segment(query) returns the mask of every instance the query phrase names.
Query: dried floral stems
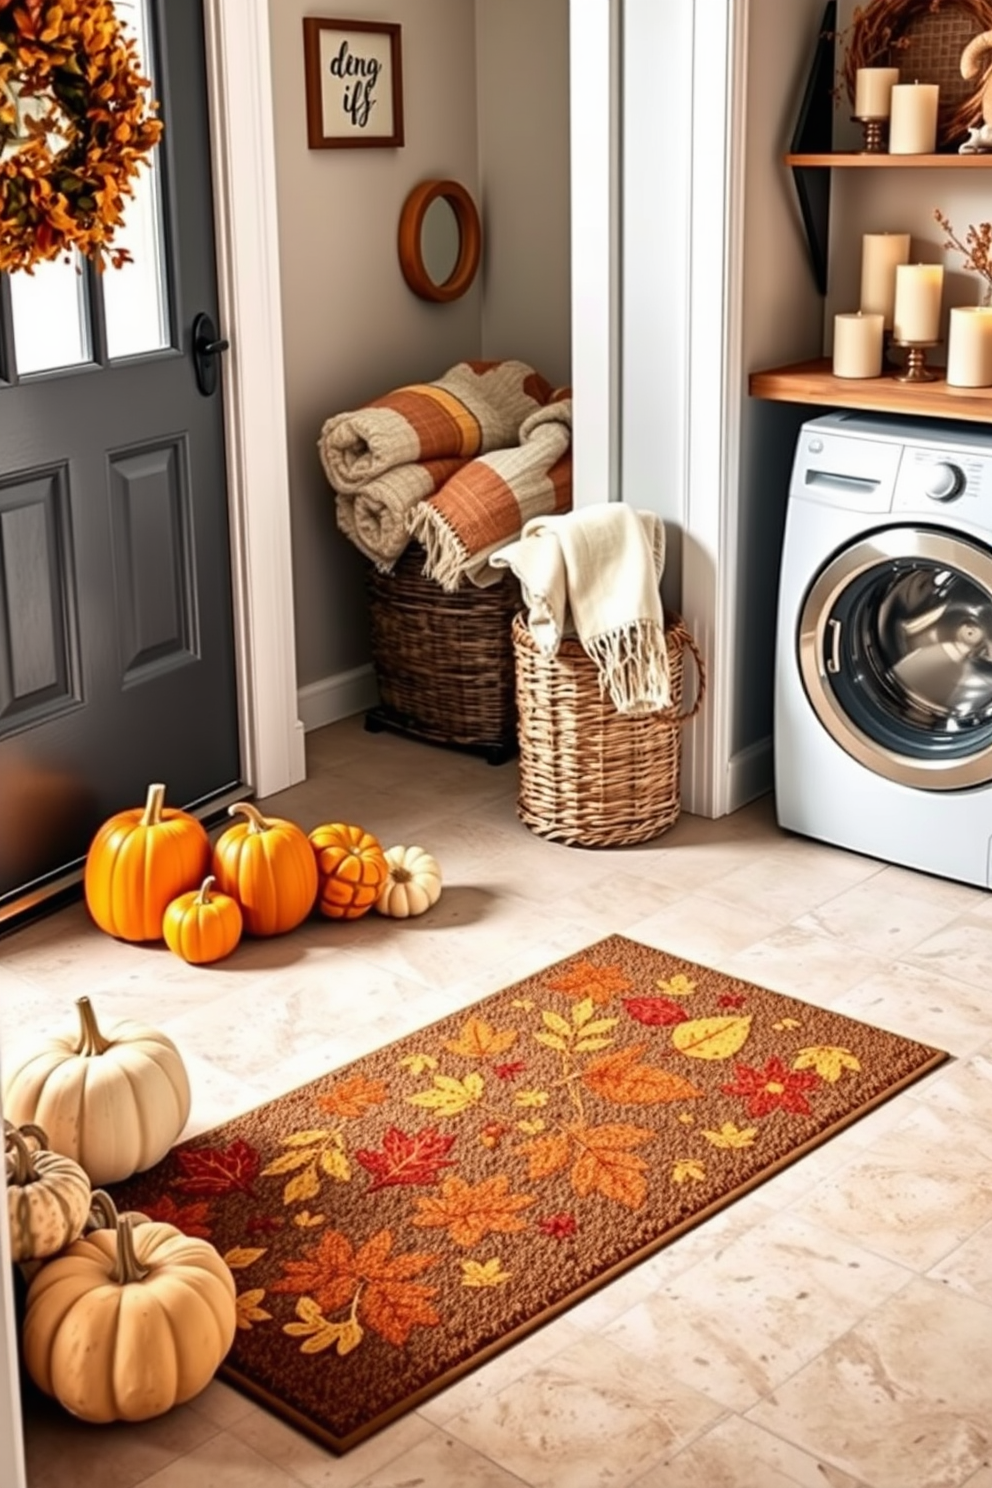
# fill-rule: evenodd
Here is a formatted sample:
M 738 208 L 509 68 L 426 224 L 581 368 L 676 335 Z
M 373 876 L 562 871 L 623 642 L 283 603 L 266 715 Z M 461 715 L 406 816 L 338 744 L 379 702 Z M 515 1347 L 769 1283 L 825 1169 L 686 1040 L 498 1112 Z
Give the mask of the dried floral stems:
M 968 226 L 964 243 L 958 238 L 949 219 L 938 209 L 934 209 L 934 217 L 947 236 L 943 248 L 955 250 L 963 255 L 965 269 L 978 274 L 986 281 L 985 300 L 992 296 L 992 223 L 986 222 Z

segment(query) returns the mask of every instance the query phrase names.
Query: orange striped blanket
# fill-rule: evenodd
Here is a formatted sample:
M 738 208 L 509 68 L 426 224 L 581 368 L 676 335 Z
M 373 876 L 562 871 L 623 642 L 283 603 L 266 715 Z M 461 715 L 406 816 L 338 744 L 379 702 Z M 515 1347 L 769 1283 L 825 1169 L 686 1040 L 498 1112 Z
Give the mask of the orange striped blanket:
M 497 450 L 465 464 L 447 480 L 437 493 L 410 509 L 409 532 L 423 545 L 426 555 L 424 573 L 449 592 L 457 589 L 466 578 L 483 588 L 503 576 L 489 565 L 490 555 L 518 536 L 525 522 L 534 517 L 566 512 L 572 506 L 572 463 L 571 444 L 572 402 L 569 388 L 555 392 L 550 402 L 523 421 L 515 447 Z
M 435 493 L 464 463 L 488 451 L 517 443 L 521 422 L 546 402 L 553 389 L 532 367 L 518 360 L 460 362 L 434 382 L 404 386 L 358 409 L 333 416 L 324 422 L 318 445 L 324 472 L 335 493 L 338 528 L 384 571 L 390 570 L 409 541 L 407 518 L 414 505 Z

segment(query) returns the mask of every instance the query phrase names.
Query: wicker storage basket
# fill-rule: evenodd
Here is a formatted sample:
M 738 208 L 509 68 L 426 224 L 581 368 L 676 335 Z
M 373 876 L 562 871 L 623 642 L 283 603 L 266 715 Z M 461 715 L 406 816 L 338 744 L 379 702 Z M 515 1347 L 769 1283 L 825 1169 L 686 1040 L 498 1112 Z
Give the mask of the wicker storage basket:
M 701 707 L 705 685 L 704 667 L 696 645 L 679 616 L 665 617 L 673 703 L 663 712 L 634 717 L 617 713 L 608 696 L 601 697 L 597 669 L 576 639 L 564 638 L 555 657 L 543 657 L 532 639 L 522 614 L 517 615 L 511 628 L 516 665 L 520 783 L 517 808 L 520 819 L 538 835 L 574 846 L 615 846 L 647 841 L 673 826 L 680 813 L 681 726 Z M 696 698 L 690 711 L 681 713 L 685 648 L 693 655 L 697 675 Z
M 470 585 L 451 594 L 423 575 L 424 551 L 419 545 L 410 544 L 390 575 L 369 570 L 368 587 L 370 606 L 372 657 L 382 703 L 365 717 L 368 730 L 390 729 L 427 742 L 478 752 L 496 765 L 517 753 L 512 620 L 520 605 L 519 584 L 509 570 L 489 589 Z

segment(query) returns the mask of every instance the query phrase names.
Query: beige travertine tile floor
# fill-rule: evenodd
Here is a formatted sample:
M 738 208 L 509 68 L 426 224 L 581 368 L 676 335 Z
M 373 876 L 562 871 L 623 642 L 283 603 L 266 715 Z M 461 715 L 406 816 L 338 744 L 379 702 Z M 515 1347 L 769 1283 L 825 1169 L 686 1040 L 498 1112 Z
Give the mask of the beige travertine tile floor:
M 164 1027 L 186 1054 L 195 1094 L 190 1132 L 205 1128 L 545 965 L 615 931 L 946 1048 L 956 1059 L 714 1218 L 339 1460 L 217 1381 L 193 1403 L 142 1427 L 86 1428 L 29 1394 L 25 1422 L 31 1488 L 517 1488 L 992 1488 L 992 900 L 983 893 L 782 834 L 769 798 L 717 823 L 685 816 L 669 834 L 641 848 L 595 852 L 551 846 L 515 819 L 516 770 L 389 736 L 368 736 L 355 718 L 308 736 L 309 781 L 265 805 L 308 828 L 327 818 L 358 821 L 391 843 L 419 841 L 441 859 L 447 886 L 437 907 L 420 921 L 309 922 L 287 938 L 243 945 L 232 959 L 211 969 L 190 969 L 162 949 L 120 945 L 94 931 L 79 904 L 0 940 L 0 1040 L 64 1026 L 78 991 L 92 992 L 104 1019 L 135 1015 Z

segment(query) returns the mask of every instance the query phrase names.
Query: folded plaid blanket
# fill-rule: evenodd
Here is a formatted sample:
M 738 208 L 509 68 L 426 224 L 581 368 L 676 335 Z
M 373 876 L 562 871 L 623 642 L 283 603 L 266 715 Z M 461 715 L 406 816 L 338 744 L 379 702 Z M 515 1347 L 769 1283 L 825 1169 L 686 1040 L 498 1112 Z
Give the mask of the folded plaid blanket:
M 518 430 L 526 417 L 546 402 L 552 391 L 545 379 L 523 361 L 505 360 L 460 362 L 434 382 L 399 388 L 355 411 L 339 413 L 325 421 L 317 447 L 330 485 L 336 492 L 357 496 L 371 481 L 400 466 L 442 459 L 470 459 L 487 451 L 517 443 Z
M 446 481 L 437 494 L 411 507 L 408 520 L 409 532 L 423 545 L 426 555 L 424 574 L 450 593 L 467 578 L 482 588 L 497 581 L 502 574 L 489 567 L 490 555 L 517 536 L 529 518 L 570 510 L 572 501 L 572 461 L 571 448 L 572 402 L 569 390 L 559 390 L 551 402 L 522 421 L 517 447 L 497 450 L 466 463 Z

